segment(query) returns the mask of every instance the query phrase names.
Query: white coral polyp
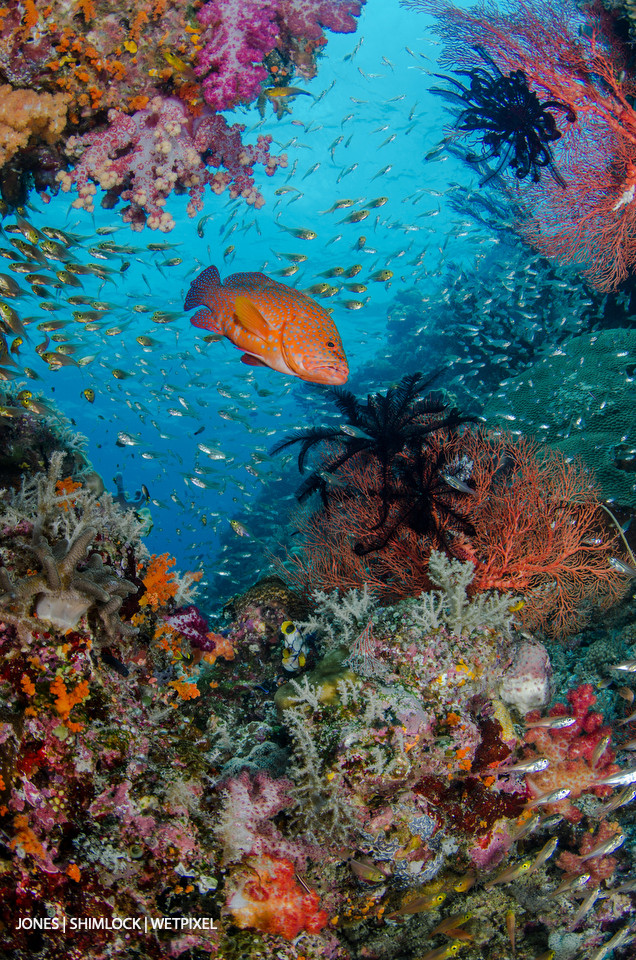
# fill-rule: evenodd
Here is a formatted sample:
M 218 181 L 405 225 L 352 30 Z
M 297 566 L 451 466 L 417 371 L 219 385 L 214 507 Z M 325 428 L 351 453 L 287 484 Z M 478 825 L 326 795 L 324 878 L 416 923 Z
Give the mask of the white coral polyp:
M 35 609 L 35 614 L 39 619 L 46 620 L 59 629 L 63 630 L 74 629 L 83 615 L 87 612 L 92 602 L 91 599 L 66 593 L 61 595 L 44 594 L 38 599 Z

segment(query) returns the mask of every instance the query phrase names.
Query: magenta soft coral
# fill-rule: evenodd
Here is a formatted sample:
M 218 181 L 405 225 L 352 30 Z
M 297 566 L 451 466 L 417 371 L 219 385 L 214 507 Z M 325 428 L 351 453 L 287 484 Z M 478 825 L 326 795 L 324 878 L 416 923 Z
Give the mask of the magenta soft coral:
M 581 820 L 583 813 L 571 802 L 585 792 L 591 792 L 600 797 L 607 796 L 612 792 L 609 786 L 595 786 L 596 781 L 618 771 L 619 767 L 613 763 L 615 755 L 608 745 L 598 758 L 594 758 L 594 753 L 600 742 L 611 733 L 611 728 L 604 724 L 603 715 L 590 711 L 596 702 L 592 685 L 585 684 L 568 691 L 567 696 L 571 709 L 560 703 L 550 709 L 549 716 L 555 717 L 571 715 L 576 720 L 571 726 L 561 729 L 550 729 L 532 726 L 532 721 L 540 718 L 539 711 L 531 711 L 525 718 L 527 728 L 525 743 L 533 745 L 539 755 L 548 759 L 551 763 L 548 768 L 527 778 L 532 798 L 566 786 L 572 791 L 566 799 L 548 807 L 550 812 L 558 811 L 573 824 Z
M 308 41 L 315 43 L 324 40 L 324 29 L 342 33 L 356 31 L 356 21 L 365 0 L 259 0 L 246 3 L 242 0 L 208 0 L 196 15 L 203 28 L 201 39 L 202 49 L 198 52 L 195 72 L 201 80 L 205 101 L 215 110 L 228 110 L 240 104 L 249 104 L 259 95 L 262 83 L 269 74 L 262 61 L 276 48 L 294 47 Z
M 267 71 L 261 62 L 275 48 L 278 31 L 275 16 L 278 4 L 273 0 L 262 0 L 256 3 L 247 4 L 242 0 L 210 0 L 197 12 L 197 17 L 203 28 L 201 38 L 202 48 L 198 53 L 195 71 L 202 80 L 203 92 L 207 103 L 216 110 L 231 109 L 240 103 L 249 104 L 259 95 L 261 82 L 267 78 Z
M 119 196 L 130 204 L 123 210 L 123 219 L 140 231 L 146 222 L 150 228 L 168 232 L 174 227 L 174 219 L 164 208 L 168 197 L 173 190 L 188 191 L 191 199 L 186 212 L 192 217 L 202 209 L 205 186 L 209 184 L 216 194 L 229 187 L 232 198 L 240 196 L 248 203 L 259 207 L 265 202 L 253 183 L 254 164 L 262 164 L 270 177 L 278 165 L 285 166 L 288 158 L 271 156 L 269 152 L 271 137 L 259 136 L 255 146 L 243 145 L 241 136 L 245 126 L 237 124 L 230 127 L 220 115 L 192 118 L 183 103 L 173 98 L 157 98 L 131 116 L 112 109 L 108 115 L 109 127 L 68 139 L 67 151 L 77 162 L 73 171 L 59 174 L 63 191 L 78 190 L 78 196 L 72 205 L 92 211 L 97 184 L 107 192 L 111 206 Z M 213 172 L 206 167 L 226 168 Z
M 279 14 L 291 36 L 313 40 L 321 39 L 324 28 L 339 33 L 355 32 L 357 24 L 355 18 L 360 15 L 362 6 L 367 0 L 279 0 Z

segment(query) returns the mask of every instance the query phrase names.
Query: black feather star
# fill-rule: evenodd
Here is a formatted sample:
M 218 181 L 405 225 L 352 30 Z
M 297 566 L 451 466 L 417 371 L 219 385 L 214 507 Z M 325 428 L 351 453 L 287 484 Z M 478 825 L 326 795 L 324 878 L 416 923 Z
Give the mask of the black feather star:
M 313 472 L 304 480 L 296 495 L 301 502 L 313 492 L 319 492 L 326 509 L 336 490 L 340 500 L 345 492 L 337 474 L 341 466 L 354 457 L 361 455 L 366 463 L 374 462 L 378 469 L 378 495 L 381 505 L 377 522 L 372 529 L 380 531 L 370 547 L 358 543 L 355 550 L 361 554 L 385 546 L 396 526 L 403 522 L 414 528 L 426 524 L 416 504 L 421 503 L 425 475 L 427 479 L 429 495 L 439 485 L 447 495 L 448 489 L 438 477 L 438 471 L 423 467 L 430 459 L 426 453 L 428 436 L 443 429 L 450 431 L 460 425 L 477 418 L 462 416 L 458 408 L 450 405 L 441 391 L 426 392 L 439 373 L 425 379 L 420 372 L 407 376 L 383 393 L 368 395 L 366 402 L 361 402 L 349 391 L 335 387 L 331 393 L 336 406 L 346 420 L 336 427 L 313 427 L 296 431 L 275 445 L 271 454 L 278 453 L 296 444 L 301 444 L 298 459 L 299 470 L 303 473 L 311 452 L 322 444 L 331 443 L 336 451 L 325 457 L 318 470 Z
M 568 123 L 576 122 L 576 114 L 569 104 L 555 100 L 540 101 L 538 96 L 529 86 L 525 73 L 519 69 L 504 75 L 491 58 L 481 47 L 474 47 L 489 69 L 455 70 L 456 75 L 469 78 L 466 85 L 451 77 L 435 74 L 451 85 L 450 89 L 431 88 L 431 92 L 442 96 L 463 108 L 456 114 L 456 129 L 466 132 L 480 142 L 481 150 L 479 154 L 469 153 L 464 158 L 485 172 L 480 187 L 508 167 L 513 168 L 516 176 L 520 181 L 530 176 L 535 183 L 540 179 L 541 170 L 545 168 L 559 186 L 565 189 L 566 184 L 553 160 L 551 144 L 560 139 L 562 134 L 557 125 L 553 110 L 563 112 Z M 494 167 L 489 167 L 488 162 L 494 157 L 498 159 Z

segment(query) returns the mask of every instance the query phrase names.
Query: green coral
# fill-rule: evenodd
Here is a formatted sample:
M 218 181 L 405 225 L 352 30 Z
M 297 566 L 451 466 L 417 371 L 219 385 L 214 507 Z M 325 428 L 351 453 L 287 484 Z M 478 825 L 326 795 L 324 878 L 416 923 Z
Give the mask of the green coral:
M 552 349 L 524 373 L 503 383 L 499 391 L 482 411 L 490 426 L 496 425 L 536 437 L 568 456 L 580 456 L 594 472 L 605 499 L 629 506 L 636 506 L 636 474 L 617 466 L 617 454 L 636 441 L 633 413 L 636 402 L 636 330 L 616 329 L 575 337 L 557 349 Z
M 455 559 L 451 560 L 441 551 L 431 551 L 428 574 L 432 582 L 441 589 L 422 593 L 417 605 L 411 605 L 410 615 L 413 623 L 428 633 L 436 633 L 445 628 L 451 636 L 459 637 L 490 629 L 507 635 L 512 624 L 514 602 L 518 599 L 508 592 L 502 595 L 483 591 L 470 600 L 466 594 L 474 576 L 474 566 L 472 562 L 463 563 Z

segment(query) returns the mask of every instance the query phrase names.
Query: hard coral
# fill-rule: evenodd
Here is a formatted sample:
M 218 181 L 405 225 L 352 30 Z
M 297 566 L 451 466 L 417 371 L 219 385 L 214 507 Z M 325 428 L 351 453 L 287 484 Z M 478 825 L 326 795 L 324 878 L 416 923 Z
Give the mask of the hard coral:
M 239 618 L 252 608 L 259 607 L 265 614 L 269 614 L 274 618 L 278 618 L 296 620 L 305 618 L 308 611 L 307 603 L 298 594 L 293 592 L 279 576 L 268 576 L 260 579 L 242 594 L 233 596 L 225 605 L 224 612 L 233 618 Z

